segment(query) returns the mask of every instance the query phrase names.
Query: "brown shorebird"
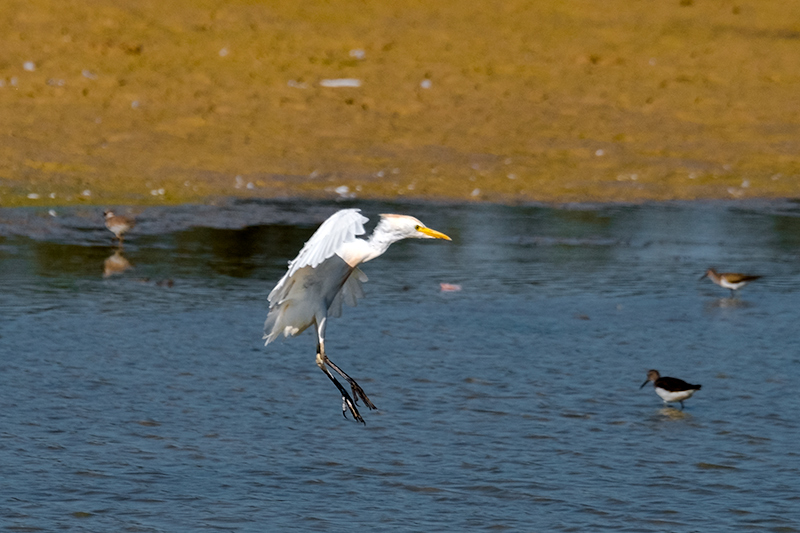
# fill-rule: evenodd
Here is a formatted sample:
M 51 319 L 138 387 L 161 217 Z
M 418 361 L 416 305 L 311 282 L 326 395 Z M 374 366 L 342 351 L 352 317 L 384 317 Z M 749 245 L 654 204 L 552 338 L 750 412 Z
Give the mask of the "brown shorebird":
M 750 282 L 761 278 L 761 276 L 755 275 L 748 275 L 740 273 L 726 272 L 728 273 L 719 273 L 710 267 L 700 279 L 708 277 L 715 283 L 720 286 L 731 290 L 731 296 L 734 296 L 735 292 L 734 292 Z
M 701 385 L 692 385 L 680 379 L 671 377 L 661 377 L 657 370 L 648 370 L 647 379 L 642 385 L 640 389 L 644 387 L 647 383 L 653 381 L 656 394 L 661 397 L 665 404 L 669 402 L 679 402 L 683 410 L 683 401 L 691 397 L 696 391 L 701 389 Z
M 124 234 L 135 226 L 135 222 L 132 218 L 114 214 L 111 210 L 104 211 L 105 225 L 116 237 L 119 241 L 120 245 L 122 245 Z

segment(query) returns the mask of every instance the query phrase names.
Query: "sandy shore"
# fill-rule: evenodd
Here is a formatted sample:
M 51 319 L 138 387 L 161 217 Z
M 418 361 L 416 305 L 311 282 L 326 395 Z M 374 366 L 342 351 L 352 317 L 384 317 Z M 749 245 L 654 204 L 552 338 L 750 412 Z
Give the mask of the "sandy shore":
M 633 201 L 706 198 L 800 197 L 800 36 L 796 1 L 644 0 L 574 1 L 478 3 L 466 1 L 316 2 L 92 1 L 4 0 L 0 28 L 0 206 L 203 202 L 218 196 L 415 198 L 509 202 Z M 357 80 L 360 86 L 330 87 L 325 80 Z

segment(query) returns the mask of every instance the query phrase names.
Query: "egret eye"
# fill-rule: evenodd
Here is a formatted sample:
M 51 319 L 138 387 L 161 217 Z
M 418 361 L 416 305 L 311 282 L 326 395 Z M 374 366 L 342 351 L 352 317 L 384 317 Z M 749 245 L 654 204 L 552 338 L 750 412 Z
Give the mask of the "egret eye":
M 415 230 L 419 231 L 421 228 L 421 226 L 419 225 L 415 225 Z

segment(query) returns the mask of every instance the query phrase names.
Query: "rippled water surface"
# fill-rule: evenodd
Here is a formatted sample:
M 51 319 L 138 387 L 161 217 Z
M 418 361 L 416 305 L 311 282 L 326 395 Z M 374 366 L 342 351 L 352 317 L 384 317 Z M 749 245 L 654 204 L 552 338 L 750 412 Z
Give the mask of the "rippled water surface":
M 373 224 L 380 212 L 409 213 L 453 237 L 453 242 L 401 242 L 365 267 L 367 298 L 329 324 L 327 350 L 332 359 L 360 382 L 380 410 L 363 413 L 367 427 L 342 418 L 339 394 L 316 366 L 311 333 L 264 347 L 260 338 L 270 290 L 316 226 L 343 203 L 231 203 L 222 206 L 149 208 L 136 212 L 139 223 L 116 258 L 99 210 L 0 210 L 0 523 L 10 531 L 57 530 L 163 532 L 216 530 L 413 531 L 800 531 L 800 208 L 791 203 L 762 205 L 700 204 L 560 208 L 359 203 Z M 639 389 L 649 368 L 704 386 L 683 409 L 665 408 L 650 386 Z M 735 296 L 699 277 L 708 266 L 764 275 Z M 461 285 L 461 291 L 442 292 L 440 283 Z

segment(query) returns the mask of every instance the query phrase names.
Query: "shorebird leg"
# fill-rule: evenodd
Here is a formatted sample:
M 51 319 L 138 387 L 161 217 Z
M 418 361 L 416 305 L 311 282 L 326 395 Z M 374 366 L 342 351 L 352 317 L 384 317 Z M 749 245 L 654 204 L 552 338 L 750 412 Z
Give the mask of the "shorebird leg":
M 356 421 L 366 425 L 357 408 L 355 402 L 347 391 L 330 372 L 325 366 L 329 361 L 325 355 L 318 352 L 316 357 L 317 365 L 334 384 L 337 388 L 342 396 L 342 410 L 344 418 L 347 418 L 346 413 L 348 408 Z
M 684 405 L 683 400 L 680 400 L 679 402 L 681 406 L 681 410 L 683 410 L 684 409 Z
M 324 356 L 325 363 L 326 363 L 346 380 L 350 384 L 352 392 L 356 402 L 361 398 L 369 409 L 378 409 L 369 399 L 363 390 L 354 379 L 349 376 L 336 365 L 326 356 Z

